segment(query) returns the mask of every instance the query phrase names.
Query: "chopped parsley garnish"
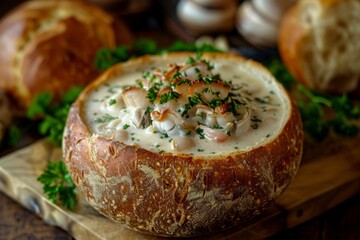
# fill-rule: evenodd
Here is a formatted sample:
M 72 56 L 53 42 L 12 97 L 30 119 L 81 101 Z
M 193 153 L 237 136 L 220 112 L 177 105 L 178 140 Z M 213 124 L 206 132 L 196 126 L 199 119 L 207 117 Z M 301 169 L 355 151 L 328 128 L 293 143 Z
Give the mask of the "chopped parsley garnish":
M 265 100 L 268 98 L 263 98 L 255 97 L 254 100 L 259 103 L 264 104 L 266 104 L 269 103 Z
M 170 137 L 169 136 L 166 132 L 160 132 L 161 138 L 160 136 L 161 139 L 166 138 Z
M 175 100 L 179 98 L 180 94 L 174 91 L 168 91 L 168 92 L 161 95 L 160 98 L 160 104 L 164 104 L 169 101 L 171 100 Z
M 154 103 L 158 95 L 158 93 L 162 85 L 162 82 L 155 82 L 151 88 L 149 88 L 147 95 L 148 100 L 149 98 L 150 103 Z
M 150 77 L 150 72 L 148 71 L 143 71 L 142 73 L 142 77 L 146 79 L 146 78 Z
M 192 66 L 194 66 L 196 62 L 196 61 L 193 57 L 189 56 L 186 63 Z
M 116 99 L 113 99 L 109 100 L 109 104 L 108 102 L 109 106 L 116 104 Z
M 208 76 L 200 76 L 200 80 L 204 81 L 206 83 L 210 83 L 217 82 L 221 81 L 222 83 L 222 80 L 219 74 L 214 74 L 216 75 Z
M 95 119 L 94 122 L 97 123 L 106 123 L 111 121 L 117 118 L 109 114 L 106 114 L 100 117 Z
M 205 139 L 204 130 L 201 128 L 196 128 L 195 131 L 199 136 L 200 139 Z
M 131 126 L 128 124 L 124 124 L 123 127 L 123 129 L 127 129 Z
M 186 116 L 189 110 L 196 105 L 200 104 L 204 104 L 204 103 L 201 98 L 201 95 L 197 93 L 194 95 L 196 96 L 192 96 L 188 97 L 188 104 L 187 102 L 184 106 L 184 109 L 182 113 L 182 116 Z
M 251 127 L 254 129 L 258 129 L 259 125 L 260 122 L 261 124 L 262 120 L 258 119 L 258 118 L 257 116 L 253 116 L 250 120 L 252 121 Z

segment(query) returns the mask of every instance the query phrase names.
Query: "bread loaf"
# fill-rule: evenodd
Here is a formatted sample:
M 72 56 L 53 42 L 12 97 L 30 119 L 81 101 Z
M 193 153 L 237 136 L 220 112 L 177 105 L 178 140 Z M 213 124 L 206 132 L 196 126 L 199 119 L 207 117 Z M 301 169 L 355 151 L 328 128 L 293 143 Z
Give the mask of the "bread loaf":
M 296 78 L 308 87 L 321 91 L 332 93 L 338 93 L 351 92 L 359 88 L 360 70 L 360 7 L 360 1 L 356 0 L 299 0 L 286 14 L 283 19 L 280 27 L 279 48 L 282 57 L 286 65 Z
M 63 137 L 63 153 L 65 162 L 74 181 L 89 203 L 102 214 L 137 231 L 163 236 L 196 236 L 220 231 L 250 219 L 259 214 L 286 189 L 296 173 L 301 159 L 303 134 L 301 120 L 297 109 L 287 93 L 266 69 L 259 64 L 234 55 L 222 54 L 204 54 L 200 60 L 190 53 L 173 53 L 160 56 L 146 56 L 117 65 L 104 73 L 84 90 L 70 110 Z
M 126 44 L 130 42 L 130 33 L 124 24 L 94 5 L 79 1 L 38 1 L 28 1 L 14 9 L 1 19 L 0 24 L 0 71 L 0 88 L 4 89 L 13 99 L 13 103 L 23 108 L 28 106 L 33 98 L 40 92 L 49 91 L 57 96 L 75 85 L 82 86 L 86 84 L 98 74 L 94 67 L 94 60 L 97 50 L 101 47 L 113 48 L 118 44 Z

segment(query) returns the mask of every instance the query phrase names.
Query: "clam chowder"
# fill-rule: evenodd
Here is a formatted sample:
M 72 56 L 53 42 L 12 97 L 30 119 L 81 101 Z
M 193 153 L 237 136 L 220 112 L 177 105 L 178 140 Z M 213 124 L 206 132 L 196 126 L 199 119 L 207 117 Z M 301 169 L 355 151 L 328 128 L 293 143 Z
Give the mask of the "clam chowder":
M 141 70 L 129 71 L 99 85 L 92 91 L 84 105 L 84 114 L 86 123 L 94 133 L 130 145 L 136 145 L 154 152 L 164 152 L 181 153 L 197 155 L 219 155 L 237 151 L 248 150 L 274 138 L 280 132 L 289 116 L 289 99 L 281 96 L 281 89 L 274 79 L 261 73 L 246 64 L 240 65 L 238 61 L 232 59 L 208 60 L 199 56 L 193 56 L 176 63 L 170 63 L 165 61 L 158 63 L 154 66 L 144 64 Z

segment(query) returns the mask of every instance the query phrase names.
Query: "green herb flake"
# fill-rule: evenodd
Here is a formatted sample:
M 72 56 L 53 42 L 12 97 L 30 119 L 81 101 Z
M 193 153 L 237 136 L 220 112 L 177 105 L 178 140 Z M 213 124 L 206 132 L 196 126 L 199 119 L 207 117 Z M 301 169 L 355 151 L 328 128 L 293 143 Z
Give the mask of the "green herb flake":
M 260 121 L 261 122 L 263 121 L 259 119 L 258 118 L 257 116 L 253 116 L 250 120 L 252 121 L 251 127 L 254 129 L 258 129 L 259 125 Z
M 109 106 L 113 106 L 112 105 L 116 104 L 117 100 L 116 102 L 116 99 L 110 99 L 108 103 Z
M 109 114 L 106 114 L 100 117 L 95 119 L 94 122 L 97 123 L 106 123 L 111 121 L 117 118 Z
M 200 139 L 205 139 L 204 130 L 201 128 L 196 128 L 195 131 L 199 136 Z
M 160 138 L 162 139 L 167 138 L 170 136 L 165 132 L 160 132 Z
M 174 91 L 168 91 L 168 92 L 161 95 L 160 98 L 160 104 L 164 104 L 169 101 L 171 100 L 175 100 L 179 98 L 180 94 Z

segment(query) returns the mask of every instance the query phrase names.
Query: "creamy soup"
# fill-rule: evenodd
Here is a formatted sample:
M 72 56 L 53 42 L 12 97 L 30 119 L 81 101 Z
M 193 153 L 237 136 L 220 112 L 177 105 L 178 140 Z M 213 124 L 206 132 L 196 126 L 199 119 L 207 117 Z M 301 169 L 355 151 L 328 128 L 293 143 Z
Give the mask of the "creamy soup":
M 206 59 L 194 57 L 182 57 L 175 63 L 164 60 L 156 62 L 154 66 L 147 64 L 123 72 L 113 79 L 109 79 L 98 86 L 90 92 L 84 104 L 83 112 L 88 125 L 94 133 L 106 137 L 132 145 L 137 145 L 148 150 L 161 153 L 165 152 L 182 153 L 197 155 L 209 155 L 228 154 L 235 151 L 248 150 L 271 140 L 280 132 L 289 116 L 289 99 L 285 96 L 277 83 L 266 74 L 262 73 L 255 67 L 249 64 L 240 64 L 238 60 L 227 58 L 204 60 Z

